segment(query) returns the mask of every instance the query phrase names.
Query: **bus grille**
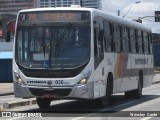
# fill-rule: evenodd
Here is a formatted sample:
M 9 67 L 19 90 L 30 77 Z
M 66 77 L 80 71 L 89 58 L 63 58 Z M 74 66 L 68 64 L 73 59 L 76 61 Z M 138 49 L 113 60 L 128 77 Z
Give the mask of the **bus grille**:
M 62 97 L 67 96 L 69 95 L 72 89 L 55 89 L 51 91 L 52 90 L 48 90 L 33 88 L 31 88 L 29 89 L 31 93 L 35 96 L 43 96 L 45 94 L 54 94 L 58 96 L 58 97 Z

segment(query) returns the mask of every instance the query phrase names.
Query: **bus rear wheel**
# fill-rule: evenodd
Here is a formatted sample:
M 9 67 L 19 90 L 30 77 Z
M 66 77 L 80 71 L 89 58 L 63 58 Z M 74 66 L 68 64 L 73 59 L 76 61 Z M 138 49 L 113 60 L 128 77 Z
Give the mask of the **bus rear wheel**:
M 138 99 L 141 98 L 142 94 L 142 90 L 143 82 L 142 84 L 143 78 L 142 74 L 139 74 L 138 88 L 135 90 L 130 91 L 126 92 L 125 93 L 125 97 L 128 98 L 134 98 Z
M 142 88 L 143 84 L 142 86 L 143 77 L 140 73 L 139 77 L 138 88 L 137 89 L 133 91 L 133 97 L 138 99 L 141 98 L 142 94 Z
M 51 100 L 46 98 L 36 98 L 37 102 L 37 104 L 39 107 L 40 108 L 45 109 L 50 107 Z

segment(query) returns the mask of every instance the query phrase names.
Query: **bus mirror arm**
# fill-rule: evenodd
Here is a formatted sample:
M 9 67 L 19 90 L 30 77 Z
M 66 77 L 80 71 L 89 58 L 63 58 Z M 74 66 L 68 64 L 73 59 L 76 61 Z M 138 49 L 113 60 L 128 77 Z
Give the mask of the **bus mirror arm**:
M 10 31 L 7 31 L 6 36 L 6 42 L 10 42 L 11 41 L 10 38 Z

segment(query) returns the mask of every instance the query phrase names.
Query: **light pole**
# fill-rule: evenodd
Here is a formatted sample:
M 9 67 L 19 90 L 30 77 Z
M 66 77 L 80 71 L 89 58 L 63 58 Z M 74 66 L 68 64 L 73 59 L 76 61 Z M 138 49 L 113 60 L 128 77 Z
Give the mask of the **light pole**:
M 120 10 L 117 11 L 118 15 L 119 17 L 120 15 Z
M 134 4 L 142 3 L 140 2 L 142 1 L 136 1 L 138 2 L 134 2 L 132 3 L 127 11 L 122 17 L 125 17 L 128 13 Z

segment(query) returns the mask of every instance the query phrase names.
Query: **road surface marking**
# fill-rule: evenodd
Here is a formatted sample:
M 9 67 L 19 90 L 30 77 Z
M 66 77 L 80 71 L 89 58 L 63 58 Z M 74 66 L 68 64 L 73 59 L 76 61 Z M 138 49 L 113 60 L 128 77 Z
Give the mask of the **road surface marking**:
M 130 102 L 123 104 L 113 107 L 104 109 L 99 111 L 100 112 L 101 112 L 105 111 L 110 110 L 121 107 L 126 105 L 129 104 L 136 102 L 137 101 L 133 101 L 131 102 Z M 84 118 L 92 115 L 98 113 L 97 111 L 96 113 L 92 113 L 84 116 L 83 117 L 79 117 L 71 120 L 76 120 L 83 119 Z M 153 117 L 146 117 L 140 120 L 147 120 Z M 146 97 L 149 98 L 154 98 L 156 96 L 154 95 L 155 96 Z M 155 94 L 158 95 L 160 95 L 160 94 Z
M 141 120 L 147 120 L 153 118 L 151 117 L 147 117 L 140 119 Z
M 139 120 L 148 120 L 154 117 L 145 117 Z M 147 97 L 150 98 L 154 98 L 156 96 L 149 96 L 151 97 Z M 156 94 L 156 95 L 160 95 L 160 94 Z
M 16 118 L 5 119 L 8 120 L 14 120 L 22 118 L 23 117 L 14 117 Z
M 11 98 L 7 99 L 1 99 L 0 101 L 12 100 L 16 99 L 14 98 Z
M 100 112 L 111 110 L 117 108 L 128 105 L 129 104 L 131 104 L 135 102 L 136 101 L 132 101 L 132 102 L 125 103 L 114 107 L 104 109 L 99 111 Z M 93 113 L 86 115 L 85 116 L 72 119 L 72 120 L 76 120 L 83 119 L 84 118 L 92 115 L 97 113 L 99 112 L 94 112 L 96 113 Z
M 100 112 L 108 111 L 113 109 L 118 108 L 125 106 L 129 104 L 131 104 L 137 101 L 132 101 L 130 102 L 129 102 L 122 104 L 119 105 L 114 107 L 108 108 L 103 109 L 97 112 L 88 114 L 84 116 L 75 118 L 71 120 L 77 120 L 85 118 Z M 11 118 L 5 120 L 14 120 L 22 118 L 23 117 L 14 117 L 16 118 Z M 141 120 L 148 120 L 152 118 L 153 117 L 147 117 L 140 119 Z M 154 98 L 155 96 L 156 95 L 152 96 L 146 97 L 147 98 Z M 160 95 L 160 94 L 155 94 L 158 95 Z

